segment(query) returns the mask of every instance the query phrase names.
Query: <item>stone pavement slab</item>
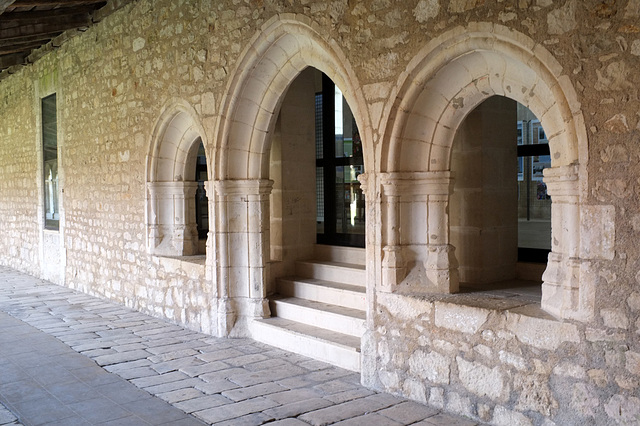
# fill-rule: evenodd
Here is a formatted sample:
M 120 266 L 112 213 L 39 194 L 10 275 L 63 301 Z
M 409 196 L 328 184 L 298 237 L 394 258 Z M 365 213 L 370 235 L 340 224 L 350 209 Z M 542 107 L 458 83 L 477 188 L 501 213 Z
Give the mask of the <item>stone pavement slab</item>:
M 267 424 L 278 426 L 322 425 L 477 425 L 473 421 L 441 412 L 434 408 L 363 388 L 358 374 L 246 339 L 221 339 L 199 333 L 126 308 L 122 306 L 43 281 L 0 266 L 0 425 L 145 425 L 184 425 L 207 424 L 245 426 Z

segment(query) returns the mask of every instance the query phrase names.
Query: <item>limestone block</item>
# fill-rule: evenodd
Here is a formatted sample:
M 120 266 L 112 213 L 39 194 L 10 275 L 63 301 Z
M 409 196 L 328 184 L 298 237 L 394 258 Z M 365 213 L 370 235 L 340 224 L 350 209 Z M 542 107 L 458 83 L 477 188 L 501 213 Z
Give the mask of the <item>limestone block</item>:
M 640 376 L 640 353 L 631 351 L 627 351 L 625 355 L 626 359 L 626 369 L 631 373 L 637 376 Z
M 518 376 L 515 381 L 516 383 L 515 387 L 520 391 L 516 408 L 520 411 L 535 410 L 548 417 L 558 408 L 558 403 L 554 398 L 548 385 L 549 381 L 547 375 L 537 375 L 528 374 Z
M 405 395 L 412 400 L 427 404 L 427 399 L 425 386 L 423 382 L 418 380 L 412 379 L 407 379 L 404 383 L 402 388 Z
M 448 392 L 447 397 L 446 410 L 455 413 L 465 416 L 469 417 L 473 417 L 471 398 L 462 396 L 455 392 Z
M 487 320 L 491 311 L 486 309 L 443 302 L 435 302 L 435 320 L 436 326 L 441 327 L 460 332 L 473 334 L 477 332 Z
M 372 101 L 375 100 L 387 100 L 388 96 L 392 86 L 388 83 L 380 82 L 382 83 L 377 83 L 365 85 L 362 87 L 365 98 Z
M 459 356 L 456 359 L 458 368 L 459 378 L 466 389 L 480 397 L 488 397 L 495 401 L 507 401 L 509 394 L 509 386 L 504 376 L 498 367 L 490 368 L 480 363 L 467 361 Z
M 633 396 L 627 396 L 616 394 L 604 405 L 605 411 L 616 424 L 629 424 L 627 425 L 637 424 L 637 422 L 640 417 L 640 398 Z
M 444 406 L 444 390 L 441 388 L 436 387 L 432 387 L 430 391 L 429 398 L 429 405 L 438 408 L 443 408 Z
M 436 352 L 430 352 L 428 353 L 422 350 L 418 350 L 413 353 L 409 359 L 410 372 L 414 375 L 427 380 L 433 383 L 440 384 L 449 384 L 450 380 L 451 364 L 450 359 Z
M 574 364 L 568 362 L 564 362 L 554 367 L 553 374 L 562 376 L 571 377 L 577 379 L 582 379 L 586 378 L 586 371 L 582 366 Z
M 414 7 L 413 14 L 418 22 L 423 23 L 427 21 L 436 17 L 440 11 L 440 7 L 439 0 L 420 0 L 415 8 Z
M 614 163 L 627 162 L 629 161 L 629 154 L 628 149 L 623 145 L 621 144 L 607 145 L 600 153 L 601 158 L 604 163 L 610 162 Z
M 597 91 L 622 91 L 634 88 L 633 83 L 629 80 L 629 76 L 632 72 L 632 71 L 625 61 L 616 61 L 603 66 L 601 69 L 596 70 L 598 80 L 594 86 Z M 615 128 L 615 132 L 624 131 L 624 127 L 626 127 L 626 118 L 623 119 L 624 115 L 619 114 L 613 117 L 612 117 Z
M 618 113 L 613 116 L 606 121 L 604 125 L 605 129 L 612 133 L 618 134 L 622 134 L 626 133 L 630 131 L 626 116 L 624 114 Z
M 580 343 L 580 337 L 578 329 L 574 324 L 560 322 L 553 320 L 536 318 L 512 313 L 507 313 L 507 328 L 514 333 L 519 340 L 524 343 L 541 349 L 556 350 L 565 342 Z
M 404 321 L 412 320 L 429 321 L 433 307 L 433 303 L 419 299 L 401 295 L 386 293 L 379 293 L 377 299 L 378 303 L 386 308 L 395 320 Z
M 634 292 L 628 297 L 627 301 L 627 305 L 634 311 L 640 311 L 640 293 L 636 292 Z M 636 280 L 637 282 L 640 275 L 640 271 L 636 276 Z
M 493 415 L 492 424 L 499 426 L 533 426 L 533 423 L 526 417 L 522 414 L 518 412 L 510 410 L 502 406 L 496 406 Z
M 551 34 L 563 34 L 576 28 L 577 27 L 576 14 L 576 0 L 569 0 L 564 6 L 549 13 L 547 17 L 548 32 Z
M 622 309 L 602 309 L 600 312 L 602 318 L 604 322 L 605 326 L 613 328 L 627 329 L 629 326 L 629 320 Z
M 493 359 L 492 358 L 493 353 L 491 349 L 485 345 L 479 344 L 481 345 L 477 345 L 472 349 L 476 352 L 485 358 L 489 359 Z
M 455 13 L 462 13 L 472 9 L 473 9 L 484 2 L 477 0 L 452 0 L 449 5 L 448 12 Z
M 600 259 L 613 260 L 615 253 L 615 206 L 603 206 L 583 205 L 580 210 L 581 240 L 582 258 L 589 259 Z
M 631 377 L 624 375 L 619 375 L 621 376 L 616 376 L 615 381 L 618 386 L 622 389 L 630 390 L 632 391 L 640 388 L 640 382 L 637 378 Z
M 499 358 L 502 363 L 507 364 L 514 366 L 518 370 L 522 371 L 526 370 L 527 366 L 527 362 L 524 358 L 510 352 L 500 350 L 499 353 Z
M 216 109 L 215 104 L 215 98 L 213 93 L 211 92 L 207 92 L 202 95 L 202 113 L 205 115 L 211 115 L 215 114 Z
M 605 371 L 601 369 L 592 369 L 588 371 L 589 378 L 597 385 L 595 386 L 603 387 L 607 386 L 608 382 L 607 375 Z
M 600 401 L 597 392 L 591 385 L 583 383 L 575 383 L 572 389 L 570 405 L 573 409 L 582 414 L 588 416 L 594 416 L 596 411 L 600 405 Z
M 450 342 L 438 339 L 434 339 L 432 343 L 434 348 L 435 348 L 440 352 L 446 353 L 452 355 L 452 354 L 456 354 L 459 349 L 460 349 L 459 346 Z

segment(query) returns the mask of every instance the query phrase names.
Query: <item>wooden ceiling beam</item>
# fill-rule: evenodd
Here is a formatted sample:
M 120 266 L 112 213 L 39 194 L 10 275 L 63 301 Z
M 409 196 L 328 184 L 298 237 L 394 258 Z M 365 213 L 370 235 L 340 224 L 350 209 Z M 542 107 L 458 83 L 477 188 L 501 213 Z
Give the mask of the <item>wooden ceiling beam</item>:
M 80 6 L 72 8 L 68 8 L 56 9 L 45 11 L 15 12 L 7 12 L 0 15 L 0 24 L 11 24 L 13 23 L 19 25 L 39 23 L 44 21 L 48 21 L 70 16 L 83 16 L 94 11 L 95 7 L 90 5 L 86 6 Z
M 43 42 L 34 42 L 36 43 L 24 44 L 18 44 L 10 46 L 6 46 L 4 47 L 0 46 L 0 55 L 6 55 L 14 53 L 18 53 L 23 52 L 29 54 L 31 50 L 35 49 L 41 46 Z
M 23 7 L 50 6 L 56 6 L 63 7 L 88 4 L 103 3 L 107 0 L 15 0 L 11 6 L 12 8 Z
M 83 16 L 72 16 L 64 18 L 57 18 L 50 20 L 43 21 L 43 23 L 22 25 L 16 27 L 8 28 L 4 27 L 0 29 L 0 40 L 9 40 L 29 36 L 35 36 L 49 33 L 62 32 L 66 30 L 71 29 L 90 26 L 92 23 L 90 16 L 87 14 Z
M 23 53 L 17 53 L 13 54 L 0 56 L 0 69 L 4 69 L 16 65 L 26 64 L 26 58 L 27 54 Z
M 16 1 L 14 0 L 0 0 L 0 14 L 1 14 L 10 6 Z
M 12 46 L 21 44 L 25 44 L 33 42 L 39 42 L 42 44 L 53 38 L 61 33 L 61 31 L 53 31 L 55 32 L 45 33 L 35 35 L 19 37 L 14 37 L 10 39 L 2 40 L 0 38 L 0 48 Z

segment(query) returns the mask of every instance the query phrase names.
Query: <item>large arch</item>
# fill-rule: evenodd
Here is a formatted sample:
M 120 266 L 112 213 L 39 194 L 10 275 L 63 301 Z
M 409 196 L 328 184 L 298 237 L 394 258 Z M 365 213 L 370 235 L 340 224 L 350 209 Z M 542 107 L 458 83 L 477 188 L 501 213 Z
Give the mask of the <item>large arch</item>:
M 490 96 L 499 95 L 514 99 L 532 110 L 539 118 L 548 135 L 552 166 L 544 175 L 552 199 L 553 245 L 543 283 L 543 308 L 557 315 L 567 317 L 583 316 L 590 305 L 579 292 L 580 260 L 580 202 L 586 187 L 587 137 L 579 102 L 570 81 L 559 64 L 546 49 L 524 35 L 499 25 L 476 23 L 465 28 L 458 27 L 429 42 L 411 62 L 399 80 L 385 133 L 381 163 L 381 182 L 383 189 L 383 221 L 398 218 L 400 227 L 387 227 L 383 240 L 384 259 L 383 264 L 384 288 L 392 290 L 415 271 L 415 264 L 423 266 L 428 284 L 426 291 L 457 292 L 457 268 L 454 250 L 449 241 L 448 204 L 454 177 L 450 165 L 453 140 L 458 126 L 471 111 Z M 407 217 L 408 211 L 416 212 L 426 203 L 427 229 L 419 238 L 409 237 L 410 226 L 402 226 L 402 221 L 416 221 Z
M 223 304 L 219 309 L 219 334 L 248 334 L 248 321 L 252 318 L 270 316 L 266 292 L 269 277 L 270 245 L 269 226 L 269 197 L 273 182 L 269 180 L 269 164 L 271 139 L 280 107 L 292 82 L 306 67 L 313 67 L 323 72 L 340 88 L 351 108 L 362 136 L 365 165 L 373 163 L 373 153 L 367 149 L 372 139 L 366 105 L 357 79 L 346 57 L 335 42 L 326 39 L 309 17 L 295 14 L 280 14 L 266 22 L 248 44 L 230 74 L 231 78 L 226 89 L 215 131 L 215 181 L 217 210 L 216 226 L 218 251 L 221 255 L 217 263 L 218 291 Z
M 195 181 L 196 159 L 200 142 L 207 146 L 203 139 L 205 133 L 198 121 L 196 112 L 186 101 L 176 100 L 165 106 L 154 128 L 149 145 L 149 149 L 146 160 L 147 242 L 149 251 L 153 254 L 178 256 L 198 254 L 198 238 L 195 219 L 195 196 L 197 185 Z
M 328 75 L 342 91 L 354 114 L 358 127 L 362 133 L 366 164 L 373 164 L 373 152 L 365 146 L 371 143 L 371 127 L 365 101 L 357 79 L 346 57 L 334 41 L 326 40 L 307 16 L 294 14 L 281 14 L 266 22 L 241 55 L 234 69 L 222 103 L 221 119 L 218 125 L 216 146 L 218 151 L 216 179 L 263 179 L 268 177 L 269 145 L 269 135 L 275 123 L 274 116 L 278 111 L 288 87 L 304 68 L 313 67 Z

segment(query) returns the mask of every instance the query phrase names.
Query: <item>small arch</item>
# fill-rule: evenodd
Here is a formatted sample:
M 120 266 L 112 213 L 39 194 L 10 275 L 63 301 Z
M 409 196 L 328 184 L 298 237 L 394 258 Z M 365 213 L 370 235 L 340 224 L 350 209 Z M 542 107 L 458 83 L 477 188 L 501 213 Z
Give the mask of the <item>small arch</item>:
M 175 101 L 164 108 L 152 134 L 146 165 L 147 199 L 147 239 L 149 252 L 157 255 L 174 256 L 195 255 L 202 251 L 199 242 L 196 215 L 196 195 L 198 188 L 196 173 L 197 158 L 202 145 L 206 146 L 203 128 L 196 119 L 197 115 L 194 109 L 185 101 Z

